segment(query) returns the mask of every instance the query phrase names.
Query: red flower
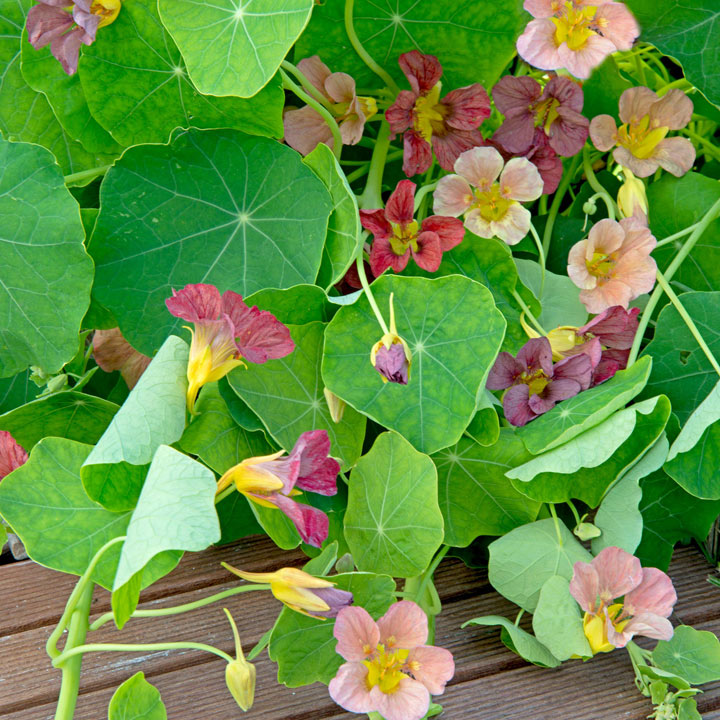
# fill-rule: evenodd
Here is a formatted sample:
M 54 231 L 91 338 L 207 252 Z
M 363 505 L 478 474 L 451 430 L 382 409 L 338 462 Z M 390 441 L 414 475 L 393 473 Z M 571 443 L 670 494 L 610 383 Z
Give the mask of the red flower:
M 462 221 L 456 218 L 441 216 L 431 216 L 422 221 L 421 225 L 413 219 L 415 184 L 408 179 L 399 182 L 395 190 L 391 195 L 384 210 L 360 210 L 361 225 L 374 235 L 374 239 L 370 254 L 370 264 L 373 275 L 377 277 L 389 267 L 398 273 L 405 268 L 411 255 L 419 267 L 431 272 L 436 271 L 440 264 L 443 252 L 447 251 L 459 244 L 465 235 Z
M 401 91 L 394 104 L 389 107 L 385 114 L 393 134 L 404 133 L 404 151 L 403 170 L 408 177 L 425 171 L 431 166 L 433 149 L 441 168 L 452 172 L 454 163 L 461 153 L 475 146 L 483 145 L 483 139 L 478 127 L 490 114 L 490 101 L 484 88 L 478 83 L 451 91 L 440 100 L 442 67 L 435 56 L 422 54 L 415 50 L 399 56 L 399 64 L 410 84 L 412 91 Z
M 0 431 L 0 480 L 18 468 L 26 462 L 28 458 L 27 452 L 18 444 L 9 432 L 4 431 Z

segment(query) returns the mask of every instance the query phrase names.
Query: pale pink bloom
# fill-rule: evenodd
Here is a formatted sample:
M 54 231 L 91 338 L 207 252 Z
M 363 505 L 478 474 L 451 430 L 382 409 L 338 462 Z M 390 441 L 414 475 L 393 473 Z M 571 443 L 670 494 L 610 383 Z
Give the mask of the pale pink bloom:
M 443 694 L 446 684 L 454 675 L 454 663 L 451 653 L 444 649 L 426 645 L 428 634 L 427 616 L 419 606 L 411 601 L 401 601 L 393 605 L 376 623 L 365 609 L 356 606 L 344 608 L 338 614 L 334 630 L 337 641 L 336 651 L 348 662 L 342 665 L 329 685 L 329 692 L 334 701 L 347 710 L 357 713 L 377 712 L 386 720 L 420 720 L 428 711 L 431 695 Z
M 0 431 L 0 480 L 25 463 L 28 458 L 27 452 L 18 444 L 9 432 L 5 431 Z
M 610 307 L 618 305 L 627 309 L 629 303 L 642 294 L 650 292 L 655 284 L 657 267 L 655 261 L 650 255 L 657 243 L 650 230 L 631 218 L 625 218 L 619 221 L 604 219 L 595 224 L 590 231 L 588 238 L 577 243 L 571 248 L 568 258 L 568 276 L 581 290 L 580 299 L 590 313 L 600 313 Z
M 465 227 L 479 237 L 488 238 L 496 236 L 510 245 L 514 245 L 524 238 L 530 228 L 531 214 L 520 203 L 537 199 L 543 192 L 543 181 L 536 167 L 527 158 L 514 158 L 504 164 L 501 154 L 494 147 L 475 147 L 461 154 L 454 164 L 456 174 L 443 177 L 439 182 L 434 193 L 434 212 L 438 215 L 457 217 L 463 214 Z
M 350 75 L 340 72 L 331 73 L 328 67 L 316 55 L 300 61 L 297 66 L 315 88 L 332 103 L 333 113 L 338 123 L 343 145 L 355 145 L 361 139 L 366 121 L 377 113 L 375 98 L 357 96 L 355 81 Z M 285 142 L 302 154 L 307 155 L 321 142 L 332 148 L 335 143 L 330 129 L 323 117 L 307 104 L 304 108 L 287 110 L 283 117 Z
M 619 129 L 611 115 L 601 115 L 592 119 L 590 126 L 590 136 L 596 148 L 602 151 L 613 149 L 613 157 L 616 162 L 641 178 L 648 177 L 661 167 L 677 177 L 683 176 L 692 166 L 696 157 L 695 149 L 689 139 L 678 137 L 665 137 L 669 131 L 684 128 L 690 121 L 693 110 L 693 104 L 689 97 L 677 89 L 671 89 L 661 99 L 648 87 L 634 87 L 622 92 L 619 103 L 619 116 L 623 124 Z
M 631 13 L 623 3 L 611 2 L 592 6 L 581 0 L 563 1 L 557 0 L 525 0 L 524 7 L 535 19 L 531 21 L 517 41 L 517 53 L 528 63 L 538 68 L 546 70 L 566 69 L 577 78 L 585 79 L 607 56 L 617 50 L 629 50 L 639 33 L 639 28 Z

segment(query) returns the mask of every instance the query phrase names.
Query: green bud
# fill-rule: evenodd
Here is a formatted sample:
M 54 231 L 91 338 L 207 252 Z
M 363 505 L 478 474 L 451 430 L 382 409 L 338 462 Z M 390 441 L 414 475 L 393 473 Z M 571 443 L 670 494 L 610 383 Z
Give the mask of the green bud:
M 245 712 L 253 706 L 256 680 L 256 669 L 254 665 L 246 660 L 243 653 L 236 624 L 228 610 L 223 608 L 232 627 L 236 650 L 236 659 L 227 664 L 225 673 L 226 685 L 239 707 Z
M 584 541 L 599 537 L 602 533 L 599 528 L 591 523 L 581 522 L 575 528 L 573 532 L 579 538 Z

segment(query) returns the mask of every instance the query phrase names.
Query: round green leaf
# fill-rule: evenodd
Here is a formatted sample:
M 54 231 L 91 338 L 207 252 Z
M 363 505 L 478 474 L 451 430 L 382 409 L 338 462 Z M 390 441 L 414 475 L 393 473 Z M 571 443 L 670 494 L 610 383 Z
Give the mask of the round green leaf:
M 400 434 L 387 432 L 379 435 L 370 451 L 359 460 L 350 477 L 348 504 L 345 516 L 345 535 L 357 567 L 362 570 L 385 573 L 398 577 L 413 577 L 425 570 L 443 540 L 443 518 L 437 500 L 437 472 L 431 459 L 413 448 Z
M 83 51 L 79 74 L 92 115 L 120 144 L 165 143 L 174 127 L 223 128 L 236 128 L 252 134 L 282 136 L 282 111 L 284 96 L 278 79 L 269 83 L 261 93 L 251 100 L 235 98 L 220 98 L 199 94 L 189 78 L 180 52 L 160 21 L 156 0 L 125 0 L 116 21 L 99 32 L 97 41 Z M 208 36 L 203 34 L 202 43 L 207 48 Z
M 294 151 L 271 140 L 228 130 L 192 130 L 176 134 L 169 145 L 131 147 L 108 173 L 101 188 L 101 208 L 89 249 L 96 263 L 95 297 L 116 316 L 124 336 L 140 351 L 151 355 L 169 333 L 180 332 L 185 322 L 171 316 L 163 301 L 184 284 L 202 282 L 216 285 L 221 292 L 229 288 L 244 295 L 269 287 L 288 287 L 300 283 L 312 283 L 318 271 L 331 203 L 326 188 Z
M 163 23 L 180 48 L 194 83 L 201 92 L 211 95 L 249 97 L 254 95 L 267 84 L 307 24 L 313 7 L 313 0 L 246 0 L 242 2 L 234 0 L 215 0 L 211 4 L 194 0 L 159 0 L 159 8 Z
M 671 640 L 667 641 L 659 641 L 652 655 L 652 662 L 663 670 L 676 674 L 693 685 L 697 685 L 720 680 L 720 642 L 714 633 L 707 631 L 699 631 L 689 626 L 682 625 L 677 627 Z
M 39 387 L 30 379 L 31 371 L 27 371 L 7 378 L 0 379 L 0 412 L 5 413 L 22 405 L 30 402 L 41 392 L 41 388 Z
M 384 426 L 399 432 L 421 451 L 431 453 L 457 442 L 475 413 L 477 397 L 502 342 L 505 328 L 504 318 L 497 309 L 487 288 L 467 278 L 452 276 L 433 280 L 385 275 L 376 280 L 372 287 L 377 303 L 387 319 L 390 293 L 394 293 L 394 303 L 398 333 L 408 342 L 412 357 L 409 385 L 386 383 L 370 363 L 369 353 L 382 334 L 365 295 L 352 305 L 342 307 L 327 327 L 323 365 L 323 379 L 330 390 L 358 410 Z
M 287 325 L 301 325 L 315 321 L 328 322 L 334 314 L 337 308 L 330 303 L 324 290 L 316 285 L 300 284 L 283 290 L 271 288 L 260 290 L 245 298 L 247 305 L 256 305 L 262 310 L 269 311 L 281 322 Z
M 81 321 L 89 305 L 89 294 L 93 276 L 92 262 L 83 245 L 84 234 L 77 203 L 65 186 L 62 174 L 50 152 L 36 145 L 13 143 L 0 139 L 0 285 L 0 376 L 5 377 L 16 374 L 35 364 L 50 373 L 58 370 L 76 354 Z
M 144 679 L 144 673 L 138 672 L 120 685 L 113 695 L 108 710 L 108 720 L 167 720 L 167 713 L 158 690 Z

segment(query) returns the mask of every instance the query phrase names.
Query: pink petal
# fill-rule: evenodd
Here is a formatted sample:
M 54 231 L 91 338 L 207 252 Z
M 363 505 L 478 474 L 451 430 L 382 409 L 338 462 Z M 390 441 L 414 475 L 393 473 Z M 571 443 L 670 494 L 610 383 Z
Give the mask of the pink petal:
M 624 628 L 622 633 L 628 640 L 635 635 L 640 635 L 654 639 L 663 640 L 670 640 L 674 633 L 672 625 L 666 618 L 652 613 L 642 613 L 632 618 Z
M 586 256 L 589 260 L 592 256 L 595 252 L 610 254 L 621 248 L 625 239 L 625 232 L 621 224 L 613 220 L 607 218 L 599 221 L 593 226 L 588 235 L 588 247 Z
M 362 113 L 358 106 L 355 111 L 339 123 L 339 128 L 343 145 L 355 145 L 359 142 L 363 135 L 365 123 L 365 117 Z M 357 102 L 353 105 L 360 106 Z
M 630 151 L 623 147 L 618 147 L 613 150 L 613 157 L 616 162 L 623 167 L 630 169 L 636 177 L 643 178 L 650 176 L 658 169 L 659 164 L 654 155 L 649 158 L 643 159 L 636 158 Z
M 435 272 L 439 267 L 442 260 L 442 250 L 439 237 L 435 232 L 424 231 L 419 234 L 417 239 L 418 247 L 418 252 L 412 251 L 412 256 L 419 267 L 429 272 Z
M 500 144 L 508 153 L 523 153 L 527 151 L 532 144 L 535 133 L 535 129 L 532 116 L 530 113 L 523 115 L 519 115 L 507 118 L 502 124 L 494 133 L 492 137 L 493 141 Z
M 503 409 L 506 420 L 516 427 L 523 426 L 538 416 L 532 411 L 529 405 L 529 387 L 525 384 L 518 384 L 508 389 L 504 394 L 502 398 Z
M 634 42 L 640 33 L 640 29 L 633 15 L 624 3 L 616 2 L 608 2 L 600 5 L 595 15 L 593 24 L 599 26 L 602 35 L 613 43 L 618 50 L 626 51 L 631 49 Z
M 462 221 L 453 217 L 446 217 L 438 215 L 434 215 L 423 220 L 421 228 L 423 232 L 427 231 L 435 233 L 439 237 L 441 250 L 444 252 L 448 251 L 462 242 L 464 237 L 465 231 Z
M 455 668 L 452 653 L 445 649 L 431 646 L 420 646 L 410 651 L 407 661 L 407 665 L 414 678 L 425 686 L 432 695 L 439 695 L 443 693 L 447 682 L 453 677 Z
M 655 92 L 643 86 L 629 88 L 621 94 L 619 101 L 619 114 L 620 118 L 623 123 L 636 123 L 649 113 L 651 106 L 657 102 L 658 98 Z
M 667 127 L 671 130 L 677 130 L 685 127 L 690 121 L 693 111 L 693 104 L 691 99 L 682 91 L 674 87 L 666 93 L 663 97 L 651 105 L 649 112 L 651 127 Z
M 56 7 L 45 4 L 38 4 L 30 8 L 27 17 L 28 40 L 35 49 L 41 49 L 57 38 L 61 37 L 73 24 L 73 17 L 61 7 Z
M 296 456 L 284 456 L 275 459 L 253 463 L 253 469 L 260 472 L 271 474 L 284 483 L 280 492 L 285 495 L 289 495 L 294 487 L 297 479 L 300 468 L 300 459 Z
M 571 50 L 564 42 L 558 47 L 557 54 L 562 67 L 566 68 L 571 74 L 580 79 L 588 79 L 593 69 L 600 65 L 608 55 L 612 54 L 616 49 L 614 43 L 608 39 L 597 35 L 591 35 L 580 50 Z
M 505 351 L 501 351 L 498 355 L 488 375 L 486 386 L 488 390 L 502 390 L 514 385 L 517 379 L 527 368 L 525 363 L 515 358 L 509 353 Z
M 495 236 L 495 231 L 492 223 L 484 219 L 480 213 L 479 209 L 471 209 L 465 216 L 465 220 L 464 224 L 467 229 L 478 237 L 485 238 L 491 238 Z
M 556 152 L 562 156 L 569 157 L 581 152 L 587 138 L 589 129 L 589 122 L 583 115 L 569 108 L 560 106 L 557 110 L 558 116 L 550 126 L 549 143 Z
M 631 348 L 638 326 L 639 308 L 633 308 L 629 311 L 615 305 L 594 318 L 584 326 L 577 329 L 577 334 L 581 336 L 589 333 L 602 340 L 602 344 L 609 348 L 624 350 Z
M 404 133 L 403 140 L 403 145 L 404 151 L 402 168 L 407 177 L 426 172 L 432 163 L 432 150 L 430 144 L 419 134 L 412 130 L 408 130 Z
M 598 313 L 614 305 L 619 305 L 627 307 L 629 303 L 634 297 L 632 291 L 623 281 L 612 280 L 589 290 L 582 290 L 579 295 L 579 298 L 589 313 Z
M 619 547 L 611 546 L 603 549 L 593 560 L 592 564 L 598 576 L 600 598 L 608 604 L 613 600 L 622 596 L 638 586 L 642 582 L 643 572 L 639 559 Z
M 623 255 L 616 264 L 613 281 L 624 283 L 630 290 L 630 301 L 645 293 L 649 293 L 655 285 L 657 269 L 655 259 L 640 251 Z
M 432 135 L 432 146 L 440 166 L 445 170 L 449 172 L 453 170 L 455 162 L 462 153 L 475 147 L 483 145 L 484 141 L 479 130 L 469 130 L 449 129 L 444 134 L 436 133 Z
M 445 116 L 445 125 L 451 128 L 461 130 L 475 130 L 483 120 L 490 116 L 490 101 L 487 93 L 481 84 L 475 84 L 453 90 L 444 97 L 440 102 L 449 110 Z
M 76 27 L 63 36 L 53 38 L 50 44 L 51 52 L 56 59 L 60 62 L 65 72 L 69 75 L 73 75 L 77 70 L 79 59 L 79 52 L 81 44 L 91 45 L 92 39 L 86 35 L 80 27 Z
M 332 148 L 334 141 L 330 128 L 321 116 L 309 105 L 302 108 L 288 110 L 283 114 L 284 136 L 285 142 L 303 155 L 309 154 L 318 144 L 323 143 Z
M 538 415 L 542 414 L 550 410 L 560 401 L 573 397 L 579 393 L 582 389 L 581 385 L 573 379 L 564 379 L 560 380 L 554 380 L 549 383 L 541 393 L 529 396 L 528 404 L 531 410 Z M 576 356 L 586 358 L 586 356 Z
M 596 609 L 597 598 L 599 594 L 599 578 L 597 572 L 591 563 L 579 561 L 573 565 L 573 575 L 569 585 L 569 590 L 571 594 L 585 612 L 594 613 Z
M 526 154 L 526 156 L 537 168 L 543 180 L 543 194 L 555 192 L 562 178 L 563 170 L 563 166 L 561 161 L 553 149 L 547 143 L 547 139 L 544 133 L 540 128 L 536 128 L 535 135 L 534 144 Z M 539 142 L 538 138 L 545 138 L 545 141 Z
M 329 530 L 329 520 L 327 515 L 322 511 L 311 506 L 299 503 L 281 494 L 275 494 L 270 501 L 274 503 L 294 524 L 304 543 L 320 548 L 323 542 L 327 539 Z
M 336 72 L 331 74 L 326 78 L 324 86 L 327 94 L 332 101 L 336 103 L 341 103 L 345 102 L 350 103 L 355 99 L 355 81 L 348 73 Z
M 433 194 L 433 210 L 437 215 L 457 217 L 467 211 L 471 206 L 474 201 L 472 189 L 466 180 L 462 177 L 458 175 L 449 175 L 441 178 Z
M 326 496 L 331 496 L 337 494 L 337 476 L 340 470 L 340 464 L 333 458 L 328 456 L 330 452 L 330 440 L 326 430 L 316 430 L 302 433 L 291 452 L 289 457 L 299 457 L 300 463 L 296 482 L 296 486 L 302 490 L 314 492 Z
M 496 107 L 506 118 L 511 117 L 526 116 L 532 121 L 532 113 L 529 106 L 539 99 L 542 93 L 541 85 L 534 79 L 528 76 L 516 77 L 508 75 L 501 78 L 492 89 L 492 94 Z
M 369 257 L 372 274 L 377 277 L 383 273 L 387 268 L 391 268 L 396 272 L 402 272 L 407 265 L 410 255 L 410 249 L 408 248 L 403 255 L 397 255 L 392 248 L 388 238 L 378 238 L 376 237 L 372 244 Z
M 359 210 L 361 224 L 364 229 L 369 231 L 376 238 L 389 238 L 393 233 L 392 228 L 385 215 L 385 210 L 378 209 L 376 210 Z
M 558 9 L 556 0 L 524 0 L 523 8 L 535 18 L 548 18 L 554 16 Z
M 657 146 L 653 155 L 652 159 L 664 169 L 677 177 L 681 176 L 691 169 L 695 160 L 696 154 L 695 148 L 689 139 L 680 137 L 664 138 Z
M 553 380 L 567 379 L 571 379 L 578 383 L 583 391 L 590 386 L 593 365 L 590 353 L 581 352 L 562 360 L 555 365 L 553 369 Z M 567 398 L 560 398 L 559 393 L 564 392 L 555 388 L 556 382 L 552 383 L 553 389 L 552 394 L 556 401 Z M 599 352 L 599 343 L 596 343 L 597 348 Z
M 409 378 L 409 363 L 405 353 L 405 349 L 401 343 L 394 343 L 388 348 L 381 344 L 375 356 L 375 370 L 380 374 L 388 381 L 407 386 Z
M 427 713 L 430 702 L 430 695 L 427 689 L 423 684 L 405 676 L 400 682 L 396 690 L 391 694 L 384 694 L 377 685 L 369 692 L 376 709 L 385 720 L 421 720 Z
M 406 76 L 415 95 L 426 94 L 438 83 L 442 75 L 442 68 L 436 56 L 423 54 L 416 50 L 401 54 L 398 61 L 401 69 Z
M 517 51 L 521 58 L 533 66 L 545 70 L 554 70 L 564 66 L 554 40 L 555 26 L 550 19 L 535 19 L 530 22 L 523 33 L 518 39 L 516 45 Z
M 550 78 L 543 91 L 542 98 L 554 98 L 558 100 L 563 108 L 572 110 L 578 113 L 582 111 L 584 99 L 582 88 L 579 83 L 567 77 L 554 76 Z
M 388 648 L 400 648 L 409 650 L 425 644 L 428 636 L 428 623 L 426 614 L 415 602 L 404 600 L 392 605 L 386 613 L 377 622 L 380 633 L 380 642 Z
M 82 10 L 77 2 L 73 8 L 72 16 L 76 24 L 83 29 L 88 36 L 94 41 L 99 24 L 102 18 L 98 15 L 91 12 Z
M 120 371 L 129 389 L 133 388 L 152 359 L 135 350 L 125 339 L 118 327 L 107 330 L 96 330 L 93 336 L 93 356 L 98 366 L 105 372 Z
M 27 452 L 18 444 L 9 432 L 5 431 L 0 431 L 0 480 L 25 463 L 28 458 Z
M 505 166 L 499 180 L 500 190 L 503 197 L 523 202 L 535 200 L 542 194 L 543 182 L 537 169 L 527 158 L 512 158 Z
M 203 320 L 216 320 L 221 313 L 221 300 L 219 290 L 213 285 L 199 283 L 197 284 L 188 284 L 180 291 L 172 290 L 173 296 L 166 300 L 166 306 L 172 315 L 193 323 L 197 323 Z
M 586 263 L 587 257 L 592 257 L 593 249 L 588 240 L 583 240 L 573 245 L 569 252 L 568 259 L 567 274 L 576 286 L 582 289 L 589 290 L 595 288 L 597 284 L 597 278 L 589 273 Z
M 462 177 L 472 185 L 484 191 L 489 190 L 494 182 L 498 177 L 503 167 L 503 158 L 495 148 L 489 147 L 476 147 L 462 153 L 455 162 L 454 167 L 455 172 Z
M 325 82 L 331 74 L 329 68 L 320 60 L 319 56 L 315 55 L 301 60 L 297 63 L 297 68 L 301 71 L 314 87 L 324 95 L 328 96 L 325 89 Z
M 342 664 L 335 677 L 330 681 L 328 689 L 331 699 L 346 710 L 356 713 L 369 713 L 376 707 L 367 688 L 366 679 L 369 670 L 362 663 L 356 662 Z
M 403 226 L 408 224 L 413 221 L 414 209 L 414 197 L 416 184 L 409 180 L 402 180 L 398 184 L 393 192 L 388 199 L 385 210 L 385 216 L 391 222 Z
M 333 634 L 337 641 L 336 652 L 349 661 L 361 661 L 372 655 L 380 641 L 380 632 L 376 623 L 364 608 L 357 606 L 352 606 L 341 610 L 338 615 L 334 627 Z
M 621 219 L 619 223 L 625 234 L 625 238 L 621 250 L 621 254 L 625 254 L 631 251 L 642 251 L 647 255 L 655 249 L 657 242 L 655 238 L 647 227 L 631 217 Z
M 385 111 L 385 117 L 390 127 L 392 135 L 391 140 L 398 133 L 405 132 L 413 123 L 412 113 L 418 96 L 410 91 L 401 91 L 393 104 Z
M 519 243 L 527 234 L 529 230 L 531 221 L 531 215 L 529 211 L 517 203 L 513 203 L 508 208 L 504 216 L 499 220 L 490 222 L 493 235 L 502 240 L 509 245 L 513 245 Z
M 545 337 L 529 339 L 517 353 L 517 360 L 524 365 L 527 370 L 532 371 L 542 370 L 546 376 L 552 377 L 552 350 L 549 340 Z
M 649 567 L 642 570 L 642 579 L 639 585 L 625 596 L 624 603 L 625 610 L 633 616 L 645 613 L 652 613 L 664 617 L 669 617 L 677 600 L 677 596 L 672 581 L 666 573 L 656 568 Z
M 594 387 L 611 378 L 621 367 L 619 363 L 613 360 L 606 358 L 602 358 L 597 364 L 593 372 L 591 387 Z

